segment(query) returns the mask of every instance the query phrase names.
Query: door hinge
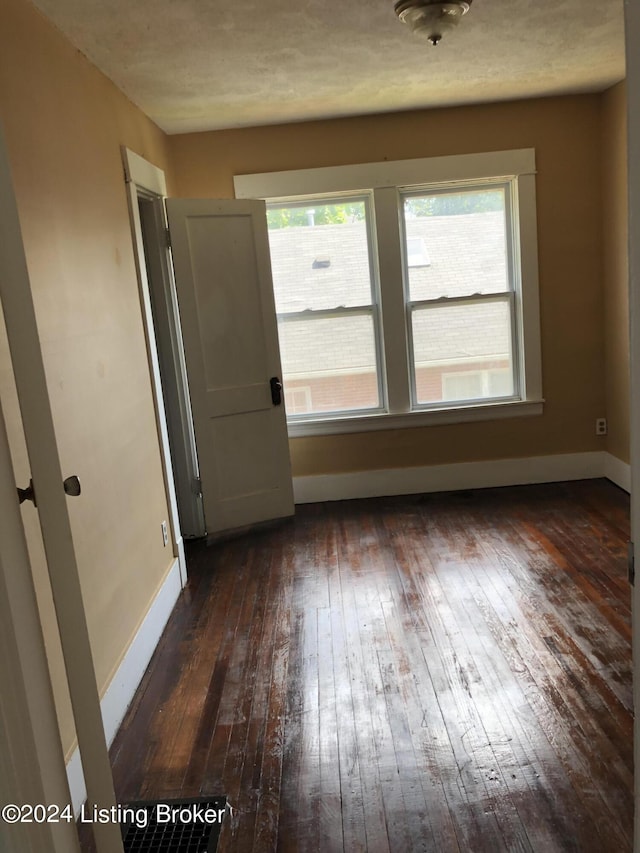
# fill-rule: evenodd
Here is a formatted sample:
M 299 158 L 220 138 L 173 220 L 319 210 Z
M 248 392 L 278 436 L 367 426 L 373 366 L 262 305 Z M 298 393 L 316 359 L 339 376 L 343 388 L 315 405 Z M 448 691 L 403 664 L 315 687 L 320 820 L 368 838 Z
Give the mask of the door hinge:
M 631 540 L 628 544 L 628 578 L 630 585 L 634 586 L 635 578 L 635 553 L 634 544 Z
M 193 478 L 192 484 L 194 495 L 202 495 L 202 486 L 201 479 L 198 477 Z
M 167 248 L 172 249 L 171 234 L 168 228 L 166 228 L 165 231 L 166 244 Z

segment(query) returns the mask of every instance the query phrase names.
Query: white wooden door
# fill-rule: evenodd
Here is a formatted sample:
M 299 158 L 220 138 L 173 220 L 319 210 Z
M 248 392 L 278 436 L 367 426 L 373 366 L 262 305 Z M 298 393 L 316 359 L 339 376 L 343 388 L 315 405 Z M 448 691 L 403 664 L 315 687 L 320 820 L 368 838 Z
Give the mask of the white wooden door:
M 34 488 L 37 498 L 37 508 L 44 544 L 78 740 L 89 801 L 106 809 L 115 806 L 115 796 L 84 609 L 60 463 L 19 221 L 2 132 L 0 128 L 0 302 L 4 316 Z M 119 826 L 115 823 L 94 825 L 94 835 L 98 853 L 122 853 L 123 849 Z M 0 543 L 3 560 L 11 557 L 12 549 L 19 546 L 20 533 L 12 533 Z M 17 492 L 13 492 L 14 510 L 17 510 Z
M 294 506 L 284 400 L 278 388 L 281 371 L 265 209 L 263 201 L 166 199 L 168 217 L 189 384 L 207 530 L 209 534 L 293 515 Z
M 15 480 L 0 401 L 0 808 L 9 804 L 38 803 L 67 804 L 71 801 L 38 608 L 24 530 L 17 500 Z M 49 824 L 10 824 L 0 819 L 0 851 L 8 853 L 81 853 L 74 824 L 63 821 Z

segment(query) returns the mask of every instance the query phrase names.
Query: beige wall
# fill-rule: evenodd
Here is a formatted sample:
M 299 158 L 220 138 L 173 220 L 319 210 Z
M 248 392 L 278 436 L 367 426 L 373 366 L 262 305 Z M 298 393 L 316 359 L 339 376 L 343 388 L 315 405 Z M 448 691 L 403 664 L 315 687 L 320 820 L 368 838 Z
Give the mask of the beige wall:
M 606 439 L 595 437 L 595 419 L 605 413 L 601 274 L 600 95 L 591 95 L 452 109 L 417 112 L 176 136 L 169 139 L 174 163 L 175 191 L 182 196 L 233 197 L 233 176 L 237 174 L 530 147 L 536 148 L 544 393 L 546 401 L 544 416 L 500 421 L 292 440 L 293 473 L 299 475 L 598 450 L 606 449 Z
M 605 367 L 606 407 L 609 431 L 607 443 L 608 451 L 624 462 L 629 462 L 630 443 L 629 368 L 629 323 L 628 268 L 626 99 L 626 88 L 623 82 L 603 94 L 602 102 L 603 268 L 605 339 Z
M 3 0 L 0 34 L 0 103 L 14 180 L 64 473 L 78 473 L 83 487 L 82 496 L 69 502 L 99 686 L 104 690 L 168 570 L 173 556 L 162 545 L 160 523 L 168 519 L 119 148 L 122 143 L 162 166 L 168 162 L 165 136 L 24 0 Z M 35 510 L 28 504 L 24 512 L 49 650 L 65 750 L 70 751 L 74 737 L 59 648 L 54 638 L 54 618 Z M 27 484 L 29 476 L 3 328 L 0 335 L 0 393 L 8 424 L 18 482 Z

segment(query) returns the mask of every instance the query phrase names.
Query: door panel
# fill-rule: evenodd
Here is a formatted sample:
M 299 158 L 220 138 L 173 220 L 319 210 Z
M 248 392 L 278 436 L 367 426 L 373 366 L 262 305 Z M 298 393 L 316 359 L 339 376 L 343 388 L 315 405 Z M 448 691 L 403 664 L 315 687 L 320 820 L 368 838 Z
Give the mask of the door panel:
M 228 389 L 220 389 L 210 392 L 207 403 L 210 417 L 220 417 L 234 414 L 239 408 L 246 407 L 248 411 L 267 410 L 271 405 L 271 398 L 269 388 L 263 383 Z
M 18 215 L 2 133 L 0 128 L 0 302 L 4 316 L 12 365 L 35 492 L 37 496 L 37 510 L 43 539 L 79 747 L 89 801 L 109 809 L 116 803 L 81 589 L 46 378 Z M 96 824 L 92 826 L 98 853 L 124 853 L 118 824 Z M 10 551 L 11 542 L 3 540 L 3 554 Z
M 263 312 L 259 293 L 258 264 L 254 249 L 252 217 L 246 216 L 219 216 L 189 219 L 187 227 L 193 274 L 193 283 L 197 305 L 202 357 L 207 388 L 243 387 L 263 380 L 266 355 Z M 219 357 L 221 348 L 227 356 L 223 361 Z
M 192 406 L 207 529 L 211 533 L 294 514 L 285 407 L 272 405 L 269 379 L 281 373 L 264 201 L 167 199 L 167 207 Z
M 278 437 L 274 434 L 272 420 L 268 411 L 251 411 L 234 417 L 215 418 L 211 441 L 227 448 L 229 452 L 218 455 L 218 469 L 221 485 L 221 497 L 226 500 L 243 495 L 259 494 L 270 489 L 278 474 L 275 456 L 269 451 Z

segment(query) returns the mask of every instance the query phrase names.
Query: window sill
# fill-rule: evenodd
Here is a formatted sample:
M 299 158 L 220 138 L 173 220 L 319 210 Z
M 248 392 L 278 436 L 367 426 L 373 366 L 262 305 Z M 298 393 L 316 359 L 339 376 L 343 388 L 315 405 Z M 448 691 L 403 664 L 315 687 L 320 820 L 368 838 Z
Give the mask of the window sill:
M 290 438 L 309 436 L 343 434 L 396 429 L 486 421 L 516 417 L 528 417 L 542 414 L 544 400 L 530 400 L 482 405 L 471 405 L 416 411 L 400 414 L 380 413 L 356 416 L 332 417 L 322 420 L 288 421 L 288 434 Z

